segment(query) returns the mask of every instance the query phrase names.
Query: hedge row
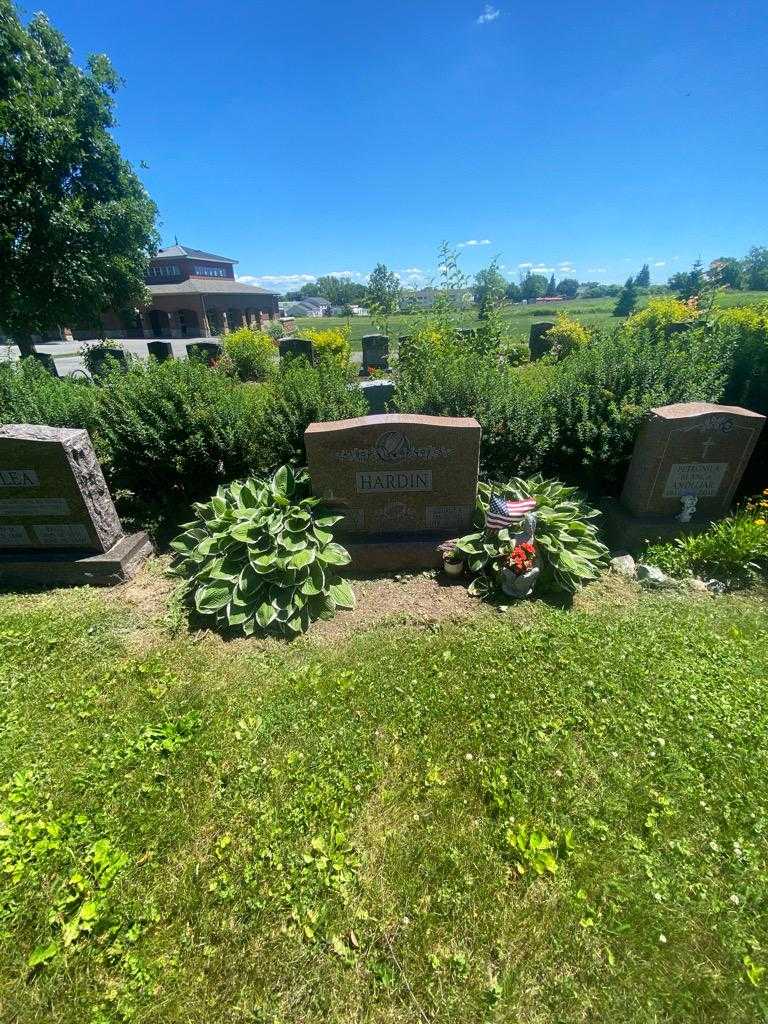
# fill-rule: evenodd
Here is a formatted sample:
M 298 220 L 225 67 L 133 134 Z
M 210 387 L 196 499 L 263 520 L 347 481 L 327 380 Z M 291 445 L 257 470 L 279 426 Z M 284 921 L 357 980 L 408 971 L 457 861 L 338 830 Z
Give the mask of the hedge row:
M 252 472 L 266 471 L 285 461 L 303 461 L 303 432 L 309 422 L 362 415 L 366 408 L 360 389 L 351 385 L 350 374 L 329 359 L 312 368 L 302 360 L 290 362 L 277 370 L 268 384 L 244 384 L 193 360 L 135 363 L 128 372 L 111 373 L 94 386 L 79 380 L 52 378 L 36 361 L 29 359 L 0 366 L 0 420 L 85 428 L 89 431 L 109 482 L 122 507 L 142 525 L 157 528 L 159 524 L 177 522 L 180 509 L 194 500 L 207 499 L 219 484 Z

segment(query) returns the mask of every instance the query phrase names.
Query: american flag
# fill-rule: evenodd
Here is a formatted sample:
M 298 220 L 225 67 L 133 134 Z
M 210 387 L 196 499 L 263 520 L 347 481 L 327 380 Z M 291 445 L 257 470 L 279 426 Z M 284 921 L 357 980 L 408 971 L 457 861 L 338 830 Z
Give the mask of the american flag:
M 537 502 L 532 498 L 516 501 L 509 501 L 497 495 L 492 495 L 486 516 L 486 529 L 493 530 L 498 530 L 509 526 L 513 520 L 521 517 L 536 508 Z

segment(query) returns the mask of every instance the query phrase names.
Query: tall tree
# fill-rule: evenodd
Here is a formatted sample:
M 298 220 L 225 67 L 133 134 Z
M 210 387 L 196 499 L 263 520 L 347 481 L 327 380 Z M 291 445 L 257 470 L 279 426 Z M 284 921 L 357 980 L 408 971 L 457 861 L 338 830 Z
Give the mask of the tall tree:
M 768 290 L 768 248 L 762 247 L 752 247 L 743 261 L 744 274 L 747 290 Z
M 546 297 L 552 297 L 557 294 L 555 276 L 553 272 L 547 285 L 546 292 Z
M 478 318 L 482 321 L 487 320 L 491 311 L 502 303 L 506 295 L 508 285 L 507 281 L 498 269 L 498 256 L 491 263 L 487 268 L 481 270 L 476 274 L 473 289 L 473 298 L 478 310 Z
M 620 293 L 613 311 L 613 316 L 620 317 L 624 317 L 628 316 L 634 311 L 637 300 L 637 294 L 633 277 L 631 275 L 627 280 L 624 287 Z
M 668 280 L 668 287 L 679 294 L 681 299 L 687 299 L 699 294 L 704 284 L 703 263 L 699 258 L 694 264 L 691 272 L 681 272 L 674 275 Z
M 389 315 L 397 310 L 401 291 L 400 279 L 393 271 L 389 271 L 386 265 L 379 263 L 370 274 L 367 289 L 367 297 L 369 302 L 374 305 L 385 315 Z
M 634 283 L 637 288 L 648 288 L 650 285 L 650 275 L 649 266 L 646 262 L 635 277 Z
M 728 286 L 735 289 L 740 289 L 742 285 L 743 272 L 741 260 L 731 257 L 721 257 L 711 262 L 708 274 L 709 278 L 715 286 Z
M 114 124 L 114 94 L 120 82 L 106 55 L 91 56 L 85 69 L 73 65 L 70 47 L 43 15 L 36 15 L 25 29 L 9 0 L 0 0 L 0 265 L 3 271 L 0 292 L 0 323 L 28 353 L 31 349 L 31 335 L 64 324 L 96 323 L 105 309 L 128 310 L 145 298 L 144 276 L 149 258 L 158 241 L 155 229 L 156 208 L 129 163 L 123 159 L 109 130 Z
M 532 274 L 529 270 L 521 280 L 520 284 L 521 298 L 528 300 L 539 298 L 545 294 L 547 287 L 547 280 L 545 276 L 540 274 Z
M 564 278 L 558 283 L 556 291 L 560 295 L 567 299 L 575 298 L 578 292 L 579 284 L 578 280 L 573 278 Z

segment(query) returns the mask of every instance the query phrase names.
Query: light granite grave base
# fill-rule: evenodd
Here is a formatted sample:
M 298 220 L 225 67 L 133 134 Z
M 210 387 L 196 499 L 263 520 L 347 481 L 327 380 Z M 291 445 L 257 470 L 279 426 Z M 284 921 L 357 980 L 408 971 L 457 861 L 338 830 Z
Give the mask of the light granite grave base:
M 704 532 L 714 521 L 710 518 L 694 519 L 687 523 L 681 523 L 673 517 L 650 515 L 636 516 L 624 509 L 620 504 L 604 502 L 603 507 L 604 515 L 601 525 L 604 531 L 607 543 L 611 550 L 636 551 L 642 548 L 646 541 L 652 543 L 669 541 L 677 537 Z
M 430 535 L 408 536 L 398 535 L 387 535 L 375 540 L 340 538 L 340 542 L 350 554 L 352 560 L 349 567 L 352 571 L 365 573 L 371 572 L 437 568 L 442 567 L 443 561 L 442 555 L 437 549 L 438 545 L 451 535 L 444 533 Z
M 22 583 L 46 587 L 88 585 L 112 586 L 124 582 L 132 577 L 154 550 L 146 531 L 122 537 L 106 553 L 80 554 L 71 551 L 42 550 L 18 552 L 4 551 L 0 557 L 0 588 Z

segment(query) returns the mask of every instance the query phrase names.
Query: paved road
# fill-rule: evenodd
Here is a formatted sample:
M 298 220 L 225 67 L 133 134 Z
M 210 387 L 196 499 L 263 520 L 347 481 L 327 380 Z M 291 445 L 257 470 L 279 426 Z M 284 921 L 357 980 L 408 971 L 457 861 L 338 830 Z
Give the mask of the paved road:
M 77 371 L 84 371 L 84 361 L 77 353 L 84 348 L 98 344 L 98 342 L 65 342 L 43 343 L 36 345 L 38 351 L 51 354 L 54 358 L 60 375 L 70 375 Z M 126 351 L 145 359 L 149 357 L 145 340 L 123 339 L 119 344 Z M 186 358 L 186 345 L 193 342 L 219 340 L 218 338 L 201 338 L 172 339 L 173 352 L 176 358 Z M 14 361 L 20 357 L 16 346 L 1 346 L 0 359 L 5 360 L 9 358 Z M 362 360 L 362 352 L 352 352 L 351 358 L 353 363 L 360 364 Z

